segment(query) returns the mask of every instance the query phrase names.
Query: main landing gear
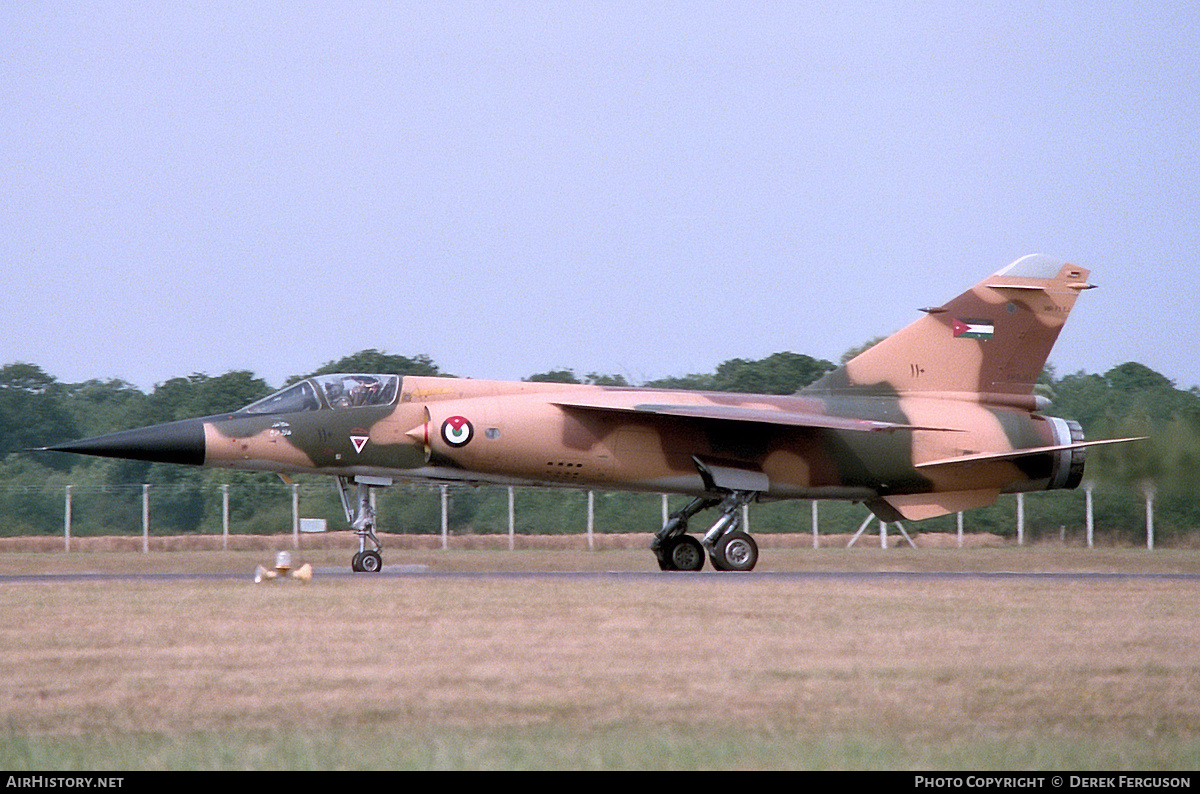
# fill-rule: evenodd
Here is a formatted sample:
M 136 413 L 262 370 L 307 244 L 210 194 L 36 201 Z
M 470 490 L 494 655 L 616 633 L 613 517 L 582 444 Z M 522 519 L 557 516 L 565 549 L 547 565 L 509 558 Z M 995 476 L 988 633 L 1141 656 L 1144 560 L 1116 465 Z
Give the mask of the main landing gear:
M 683 508 L 671 514 L 664 526 L 656 534 L 650 546 L 657 556 L 661 570 L 667 571 L 698 571 L 702 569 L 706 552 L 715 569 L 723 571 L 751 571 L 758 560 L 758 548 L 752 537 L 741 530 L 741 509 L 757 497 L 756 491 L 733 491 L 723 498 L 697 497 Z M 703 509 L 720 505 L 721 515 L 700 540 L 686 533 L 689 519 Z
M 351 567 L 354 572 L 378 572 L 382 569 L 381 545 L 374 531 L 376 516 L 375 510 L 371 503 L 370 485 L 359 481 L 352 484 L 347 478 L 339 477 L 337 481 L 337 489 L 350 527 L 359 538 L 359 550 L 352 558 Z M 350 494 L 352 487 L 355 492 L 353 507 Z M 369 541 L 373 548 L 366 548 Z

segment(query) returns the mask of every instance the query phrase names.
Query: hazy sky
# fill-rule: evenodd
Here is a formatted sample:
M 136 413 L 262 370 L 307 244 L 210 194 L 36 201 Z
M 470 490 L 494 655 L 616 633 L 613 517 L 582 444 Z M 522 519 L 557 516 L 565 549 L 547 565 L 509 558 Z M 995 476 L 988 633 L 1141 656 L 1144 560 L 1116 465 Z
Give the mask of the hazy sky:
M 1139 360 L 1187 388 L 1200 384 L 1200 220 L 1200 6 L 1193 2 L 1050 3 L 654 2 L 42 3 L 29 0 L 0 8 L 0 255 L 4 259 L 0 363 L 29 360 L 64 381 L 120 377 L 146 390 L 173 376 L 250 369 L 273 385 L 362 348 L 431 356 L 447 373 L 512 380 L 557 367 L 622 374 L 632 381 L 713 370 L 722 360 L 790 350 L 836 361 L 846 349 L 894 330 L 1026 253 L 1046 253 L 1091 268 L 1099 289 L 1084 293 L 1050 360 L 1061 374 Z

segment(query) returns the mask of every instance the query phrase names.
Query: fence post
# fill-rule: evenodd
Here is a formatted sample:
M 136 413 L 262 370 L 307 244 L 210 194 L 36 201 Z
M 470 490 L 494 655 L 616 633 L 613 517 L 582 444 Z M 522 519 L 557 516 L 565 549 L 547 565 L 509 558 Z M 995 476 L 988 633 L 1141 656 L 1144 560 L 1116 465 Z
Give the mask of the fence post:
M 1024 537 L 1024 493 L 1017 493 L 1017 536 L 1018 546 L 1023 545 Z
M 142 488 L 143 494 L 142 514 L 143 524 L 143 538 L 142 549 L 143 553 L 148 553 L 149 517 L 149 494 L 150 484 L 143 484 Z
M 222 524 L 223 550 L 227 550 L 228 546 L 229 524 L 229 484 L 226 483 L 221 485 L 222 491 Z
M 1153 550 L 1154 546 L 1154 523 L 1153 504 L 1156 493 L 1156 489 L 1152 482 L 1148 481 L 1143 483 L 1143 491 L 1145 499 L 1147 545 L 1147 550 Z
M 508 502 L 508 546 L 510 551 L 514 550 L 515 546 L 515 499 L 513 486 L 508 486 L 507 490 Z
M 65 489 L 64 516 L 64 551 L 69 552 L 70 549 L 72 514 L 72 485 L 67 485 Z
M 442 547 L 443 551 L 448 549 L 448 503 L 447 486 L 443 484 L 439 485 L 441 506 L 441 527 Z
M 299 495 L 297 483 L 291 483 L 292 497 L 292 511 L 293 533 L 293 548 L 299 549 Z M 374 497 L 373 490 L 370 496 Z
M 959 511 L 957 514 L 956 524 L 957 528 L 957 544 L 959 548 L 962 548 L 964 544 L 964 519 L 963 512 Z
M 1088 548 L 1093 548 L 1094 528 L 1093 497 L 1093 489 L 1094 485 L 1093 481 L 1089 480 L 1084 485 L 1085 493 L 1086 515 L 1086 544 Z
M 819 533 L 818 510 L 818 501 L 814 499 L 811 504 L 811 519 L 812 539 L 813 549 L 819 548 Z
M 594 491 L 588 490 L 587 527 L 587 542 L 589 551 L 594 550 Z

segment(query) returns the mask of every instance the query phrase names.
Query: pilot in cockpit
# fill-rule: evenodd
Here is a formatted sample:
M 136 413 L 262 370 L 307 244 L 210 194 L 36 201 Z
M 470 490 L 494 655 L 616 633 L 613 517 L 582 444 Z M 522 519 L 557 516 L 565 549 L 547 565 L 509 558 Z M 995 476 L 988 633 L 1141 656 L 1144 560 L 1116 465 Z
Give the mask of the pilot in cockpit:
M 324 385 L 326 400 L 330 407 L 335 408 L 349 407 L 351 403 L 340 379 L 334 378 L 325 379 Z
M 378 378 L 367 376 L 347 376 L 325 378 L 324 385 L 326 399 L 329 405 L 334 408 L 343 408 L 376 405 L 381 401 L 382 385 Z
M 380 386 L 378 379 L 365 377 L 354 377 L 355 384 L 350 388 L 350 399 L 353 406 L 375 405 L 378 401 Z

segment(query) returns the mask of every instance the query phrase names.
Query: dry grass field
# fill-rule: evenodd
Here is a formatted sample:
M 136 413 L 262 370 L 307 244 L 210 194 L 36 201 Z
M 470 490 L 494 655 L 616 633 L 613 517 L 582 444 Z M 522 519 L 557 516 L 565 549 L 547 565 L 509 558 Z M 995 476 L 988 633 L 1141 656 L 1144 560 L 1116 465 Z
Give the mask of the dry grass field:
M 1033 548 L 916 549 L 764 548 L 760 574 L 480 575 L 488 571 L 650 571 L 653 561 L 643 547 L 602 551 L 408 548 L 390 551 L 385 566 L 420 565 L 425 572 L 395 578 L 327 575 L 346 568 L 345 550 L 333 544 L 292 553 L 318 568 L 313 583 L 252 584 L 249 573 L 270 551 L 7 551 L 0 554 L 0 574 L 105 571 L 233 571 L 246 576 L 224 580 L 0 580 L 0 767 L 9 769 L 532 768 L 631 769 L 831 768 L 836 769 L 1195 769 L 1200 767 L 1200 601 L 1197 580 L 1164 576 L 935 577 L 901 572 L 1002 571 L 1174 574 L 1200 572 L 1200 553 L 1188 550 Z M 769 571 L 898 572 L 896 576 L 772 576 Z

